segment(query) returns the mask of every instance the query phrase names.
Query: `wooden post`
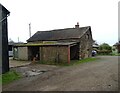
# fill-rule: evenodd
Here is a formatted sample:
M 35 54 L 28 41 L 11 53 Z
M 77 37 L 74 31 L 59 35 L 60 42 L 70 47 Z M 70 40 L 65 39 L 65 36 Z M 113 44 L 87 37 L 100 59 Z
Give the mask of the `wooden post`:
M 68 46 L 68 64 L 70 64 L 70 46 Z

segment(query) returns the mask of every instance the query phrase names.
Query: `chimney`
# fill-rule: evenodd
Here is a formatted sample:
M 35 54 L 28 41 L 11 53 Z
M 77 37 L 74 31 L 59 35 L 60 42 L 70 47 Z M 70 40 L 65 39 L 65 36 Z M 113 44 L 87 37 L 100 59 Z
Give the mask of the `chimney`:
M 75 24 L 75 28 L 79 28 L 79 23 L 78 21 L 76 26 Z

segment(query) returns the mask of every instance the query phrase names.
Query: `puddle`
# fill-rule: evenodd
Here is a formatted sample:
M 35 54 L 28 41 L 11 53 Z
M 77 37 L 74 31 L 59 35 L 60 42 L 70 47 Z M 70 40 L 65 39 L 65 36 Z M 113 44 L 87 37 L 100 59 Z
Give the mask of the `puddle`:
M 30 77 L 42 74 L 48 71 L 49 70 L 41 70 L 33 69 L 29 71 L 27 71 L 24 73 L 22 74 L 26 77 Z

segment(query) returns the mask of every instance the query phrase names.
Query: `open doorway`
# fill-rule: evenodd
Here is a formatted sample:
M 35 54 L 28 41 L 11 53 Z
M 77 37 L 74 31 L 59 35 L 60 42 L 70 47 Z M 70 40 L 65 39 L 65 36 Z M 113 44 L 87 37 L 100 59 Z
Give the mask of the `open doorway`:
M 78 45 L 71 46 L 70 49 L 70 60 L 79 60 L 79 45 L 77 44 Z
M 28 49 L 28 60 L 33 60 L 34 57 L 36 57 L 36 60 L 40 60 L 40 57 L 39 46 L 29 46 Z

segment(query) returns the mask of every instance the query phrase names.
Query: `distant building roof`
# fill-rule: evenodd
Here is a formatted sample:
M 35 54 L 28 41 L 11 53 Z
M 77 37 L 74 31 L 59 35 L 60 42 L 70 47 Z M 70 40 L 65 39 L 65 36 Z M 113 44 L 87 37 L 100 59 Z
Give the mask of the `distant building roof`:
M 116 46 L 120 45 L 120 41 L 116 43 L 112 46 Z
M 98 48 L 100 46 L 96 45 L 91 45 L 94 47 Z
M 21 44 L 25 44 L 22 42 L 8 42 L 8 45 L 12 45 Z
M 47 31 L 39 31 L 37 32 L 31 37 L 27 40 L 28 42 L 39 41 L 50 41 L 67 39 L 80 38 L 82 35 L 83 37 L 83 33 L 84 34 L 90 29 L 91 31 L 91 27 L 89 26 L 85 27 L 75 28 L 73 28 L 59 29 Z

